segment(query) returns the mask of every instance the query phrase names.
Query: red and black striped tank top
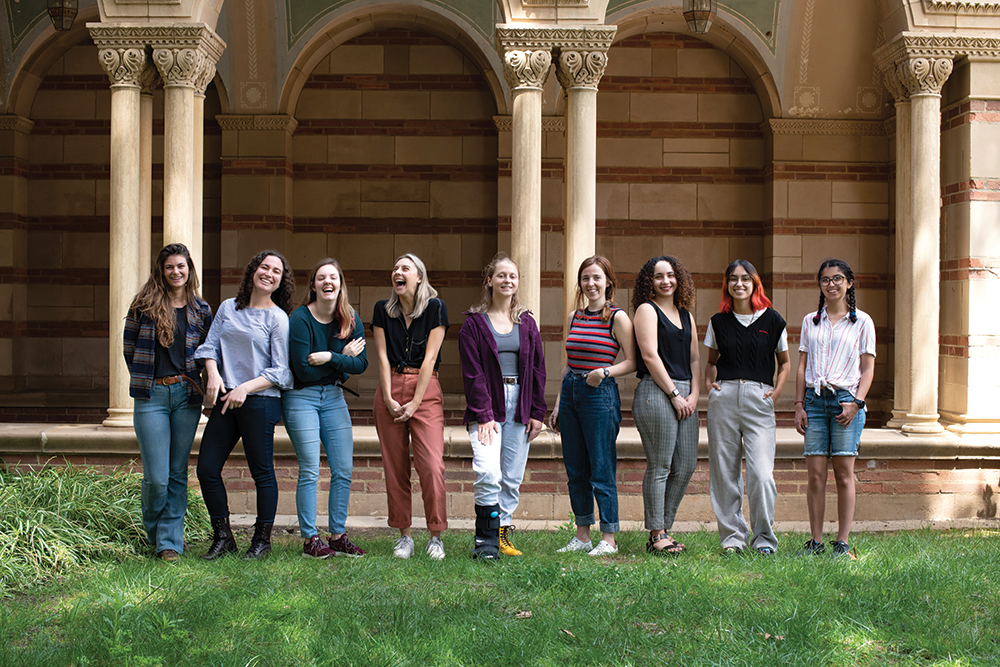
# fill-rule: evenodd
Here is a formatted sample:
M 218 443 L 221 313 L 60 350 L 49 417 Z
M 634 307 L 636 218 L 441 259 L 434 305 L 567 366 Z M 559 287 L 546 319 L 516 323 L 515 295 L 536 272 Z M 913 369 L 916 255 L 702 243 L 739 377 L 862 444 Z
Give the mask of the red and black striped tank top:
M 571 322 L 566 342 L 567 362 L 571 370 L 584 372 L 613 365 L 620 348 L 618 341 L 611 335 L 615 314 L 622 309 L 613 306 L 611 320 L 603 322 L 600 313 L 591 314 L 585 310 L 576 311 Z

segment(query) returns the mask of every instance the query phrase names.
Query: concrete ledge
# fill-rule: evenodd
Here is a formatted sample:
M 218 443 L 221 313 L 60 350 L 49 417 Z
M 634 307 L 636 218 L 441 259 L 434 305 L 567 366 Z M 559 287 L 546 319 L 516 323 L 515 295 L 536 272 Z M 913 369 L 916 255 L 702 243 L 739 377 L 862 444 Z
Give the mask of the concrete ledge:
M 133 429 L 106 428 L 95 424 L 77 424 L 3 423 L 0 427 L 0 455 L 9 454 L 46 456 L 97 455 L 102 454 L 139 457 L 139 450 Z M 907 435 L 891 429 L 864 429 L 859 459 L 1000 459 L 1000 440 L 966 439 L 949 432 L 933 435 Z M 354 430 L 355 457 L 380 458 L 380 451 L 375 426 L 356 426 Z M 792 428 L 778 428 L 777 433 L 776 459 L 802 459 L 802 438 Z M 448 426 L 444 432 L 446 458 L 471 458 L 471 449 L 465 428 Z M 531 444 L 531 459 L 561 459 L 561 448 L 559 436 L 547 429 Z M 619 459 L 645 459 L 638 432 L 635 428 L 623 428 L 617 442 Z M 276 457 L 294 457 L 294 452 L 284 427 L 276 428 L 274 453 Z M 708 454 L 707 430 L 700 428 L 699 458 L 706 459 Z M 204 426 L 200 425 L 191 454 L 197 454 Z

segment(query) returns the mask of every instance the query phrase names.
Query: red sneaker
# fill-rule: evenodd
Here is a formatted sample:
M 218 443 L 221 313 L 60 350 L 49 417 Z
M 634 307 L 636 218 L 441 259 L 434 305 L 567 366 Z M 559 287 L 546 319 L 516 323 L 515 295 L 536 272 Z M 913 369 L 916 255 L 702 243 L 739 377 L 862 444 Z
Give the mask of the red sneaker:
M 304 556 L 309 557 L 323 559 L 336 555 L 334 551 L 328 547 L 317 534 L 305 541 L 304 548 Z
M 348 538 L 346 533 L 336 540 L 329 538 L 329 546 L 335 556 L 361 557 L 367 554 L 365 551 L 356 545 Z

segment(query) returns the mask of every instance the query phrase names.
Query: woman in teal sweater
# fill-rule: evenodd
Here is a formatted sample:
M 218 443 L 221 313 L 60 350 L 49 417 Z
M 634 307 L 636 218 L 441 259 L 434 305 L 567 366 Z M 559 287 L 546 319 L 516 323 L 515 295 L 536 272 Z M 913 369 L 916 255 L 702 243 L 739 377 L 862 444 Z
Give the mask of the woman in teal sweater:
M 321 558 L 333 556 L 362 556 L 366 553 L 347 538 L 345 525 L 348 509 L 353 461 L 352 426 L 342 387 L 349 375 L 362 373 L 367 367 L 363 324 L 353 308 L 349 305 L 341 267 L 335 259 L 325 258 L 314 265 L 309 276 L 309 292 L 305 303 L 293 312 L 289 321 L 289 360 L 294 378 L 294 388 L 283 393 L 282 399 L 285 426 L 300 464 L 296 496 L 297 513 L 306 556 Z M 328 512 L 330 537 L 327 545 L 319 536 L 316 528 L 317 498 L 321 441 L 325 448 L 331 472 Z

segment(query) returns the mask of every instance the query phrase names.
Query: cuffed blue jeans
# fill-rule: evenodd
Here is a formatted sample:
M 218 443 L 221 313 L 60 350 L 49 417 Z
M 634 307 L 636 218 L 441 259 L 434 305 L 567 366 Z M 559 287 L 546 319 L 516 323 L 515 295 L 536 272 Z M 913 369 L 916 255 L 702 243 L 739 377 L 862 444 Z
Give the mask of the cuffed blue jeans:
M 296 505 L 301 537 L 308 539 L 317 534 L 316 524 L 317 510 L 317 488 L 319 477 L 321 446 L 325 448 L 331 475 L 328 509 L 328 530 L 334 534 L 344 534 L 348 512 L 353 461 L 353 437 L 350 416 L 341 388 L 333 385 L 319 385 L 283 392 L 282 405 L 285 428 L 291 440 L 298 461 L 299 469 L 296 493 Z
M 237 443 L 241 438 L 248 465 L 256 487 L 257 521 L 264 523 L 273 522 L 276 512 L 278 492 L 273 463 L 273 443 L 274 429 L 281 416 L 281 398 L 250 394 L 241 407 L 227 409 L 225 414 L 221 414 L 222 400 L 216 403 L 203 434 L 197 469 L 197 473 L 205 503 L 211 518 L 223 518 L 229 515 L 228 500 L 225 486 L 221 474 L 226 461 Z
M 619 529 L 619 518 L 616 479 L 617 458 L 616 443 L 621 421 L 621 405 L 617 384 L 614 378 L 605 378 L 597 388 L 588 385 L 584 376 L 568 372 L 563 379 L 558 416 L 563 458 L 567 474 L 571 506 L 577 526 L 589 526 L 595 524 L 594 505 L 595 498 L 600 515 L 600 530 L 604 533 L 616 533 Z
M 157 553 L 167 549 L 182 553 L 184 543 L 183 530 L 187 507 L 188 463 L 192 444 L 200 418 L 199 406 L 188 406 L 187 383 L 180 382 L 168 386 L 153 384 L 149 400 L 135 399 L 133 417 L 143 469 L 141 492 L 142 518 L 149 542 L 154 545 Z
M 523 478 L 529 451 L 526 425 L 515 421 L 520 389 L 519 385 L 504 384 L 506 422 L 500 423 L 500 433 L 494 432 L 492 445 L 481 445 L 478 435 L 478 423 L 469 423 L 468 430 L 473 452 L 473 470 L 476 475 L 474 486 L 475 504 L 481 506 L 500 505 L 500 524 L 504 526 L 510 525 L 519 502 L 519 488 Z

